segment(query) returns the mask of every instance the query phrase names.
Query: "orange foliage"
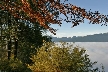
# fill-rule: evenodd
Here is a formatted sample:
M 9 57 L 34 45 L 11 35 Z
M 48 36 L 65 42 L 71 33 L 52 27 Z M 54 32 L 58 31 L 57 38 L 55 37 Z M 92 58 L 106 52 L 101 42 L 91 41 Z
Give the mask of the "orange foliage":
M 30 4 L 29 0 L 18 0 L 22 3 L 21 4 L 15 3 L 17 2 L 13 2 L 10 0 L 3 0 L 3 2 L 2 0 L 3 4 L 0 4 L 0 8 L 3 10 L 8 10 L 13 16 L 17 18 L 22 19 L 30 20 L 32 22 L 39 22 L 39 24 L 45 28 L 50 30 L 50 32 L 54 33 L 52 34 L 57 34 L 55 33 L 56 31 L 56 30 L 48 26 L 46 23 L 57 24 L 59 24 L 61 27 L 62 22 L 61 21 L 72 22 L 73 26 L 73 27 L 79 25 L 79 23 L 83 22 L 84 18 L 88 19 L 89 21 L 90 19 L 90 23 L 94 24 L 94 23 L 98 24 L 104 22 L 105 22 L 104 26 L 108 21 L 108 19 L 106 15 L 101 15 L 103 14 L 98 13 L 98 11 L 93 12 L 95 13 L 88 11 L 90 12 L 84 11 L 86 10 L 79 7 L 75 6 L 71 4 L 68 4 L 60 3 L 59 0 L 36 0 L 38 1 L 34 0 L 31 0 L 34 5 L 34 6 L 38 8 L 38 10 L 33 10 Z M 58 11 L 60 16 L 60 13 L 65 15 L 66 17 L 66 19 L 60 18 L 61 17 L 57 15 L 57 13 Z M 21 12 L 21 11 L 25 13 L 28 16 L 24 16 L 18 14 Z M 50 12 L 48 9 L 48 6 L 44 4 L 49 3 L 50 3 L 49 6 L 49 8 L 54 12 Z M 71 17 L 69 21 L 69 17 L 70 15 Z M 69 16 L 66 16 L 68 15 L 69 13 Z

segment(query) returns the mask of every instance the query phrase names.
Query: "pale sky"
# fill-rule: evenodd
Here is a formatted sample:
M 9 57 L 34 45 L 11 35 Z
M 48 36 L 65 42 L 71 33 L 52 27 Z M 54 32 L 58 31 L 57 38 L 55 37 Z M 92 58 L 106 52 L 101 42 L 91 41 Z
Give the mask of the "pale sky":
M 101 24 L 89 24 L 89 21 L 87 20 L 85 20 L 85 22 L 79 25 L 74 27 L 75 28 L 71 28 L 72 24 L 73 23 L 69 23 L 63 22 L 63 23 L 61 27 L 60 26 L 56 24 L 50 26 L 53 27 L 55 29 L 59 29 L 56 33 L 56 35 L 51 34 L 53 33 L 47 32 L 48 35 L 51 35 L 55 37 L 65 37 L 80 36 L 91 35 L 95 34 L 104 33 L 108 32 L 108 26 L 103 26 L 105 25 L 101 26 Z M 104 14 L 108 15 L 108 9 L 106 9 L 108 6 L 108 0 L 68 0 L 67 4 L 68 3 L 71 3 L 72 4 L 80 7 L 83 8 L 87 9 L 88 12 L 91 8 L 91 11 L 94 11 L 92 12 L 97 11 L 98 11 L 102 14 Z

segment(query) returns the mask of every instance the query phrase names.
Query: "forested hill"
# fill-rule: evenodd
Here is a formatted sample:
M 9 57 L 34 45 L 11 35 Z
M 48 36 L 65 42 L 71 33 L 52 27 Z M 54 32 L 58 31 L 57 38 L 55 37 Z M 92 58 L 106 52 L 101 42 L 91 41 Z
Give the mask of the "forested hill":
M 107 33 L 103 33 L 91 35 L 83 36 L 76 36 L 78 37 L 74 36 L 72 38 L 70 37 L 66 38 L 68 37 L 56 38 L 58 37 L 52 37 L 52 41 L 59 42 L 59 41 L 68 42 L 108 42 L 108 31 Z

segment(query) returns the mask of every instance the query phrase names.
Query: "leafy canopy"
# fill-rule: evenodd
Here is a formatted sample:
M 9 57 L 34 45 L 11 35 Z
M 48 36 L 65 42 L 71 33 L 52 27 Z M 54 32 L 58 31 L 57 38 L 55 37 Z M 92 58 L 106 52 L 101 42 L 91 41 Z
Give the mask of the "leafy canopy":
M 28 65 L 28 69 L 29 68 L 34 72 L 98 72 L 99 70 L 99 68 L 93 68 L 93 66 L 98 62 L 94 61 L 96 62 L 91 62 L 89 58 L 89 56 L 90 55 L 86 54 L 85 53 L 86 50 L 83 48 L 78 46 L 74 47 L 72 46 L 74 45 L 65 46 L 69 44 L 61 43 L 61 47 L 60 47 L 53 43 L 46 43 L 45 45 L 38 49 L 37 53 L 35 54 L 37 55 L 32 55 L 32 58 L 31 59 L 34 63 L 30 65 Z
M 3 10 L 7 10 L 16 18 L 17 18 L 30 21 L 33 22 L 37 22 L 46 29 L 49 29 L 50 32 L 54 34 L 55 34 L 56 30 L 50 27 L 47 23 L 54 24 L 59 24 L 61 26 L 63 20 L 67 22 L 67 23 L 70 22 L 73 24 L 73 27 L 79 25 L 79 23 L 80 23 L 84 22 L 84 18 L 89 20 L 91 22 L 89 23 L 95 24 L 99 24 L 103 23 L 107 26 L 108 19 L 108 15 L 105 15 L 101 14 L 97 11 L 93 12 L 89 11 L 86 11 L 86 9 L 76 6 L 72 4 L 69 4 L 61 3 L 60 0 L 3 0 L 1 1 L 0 2 L 0 8 Z M 60 17 L 60 13 L 61 14 L 65 15 L 66 19 L 65 17 L 64 19 Z

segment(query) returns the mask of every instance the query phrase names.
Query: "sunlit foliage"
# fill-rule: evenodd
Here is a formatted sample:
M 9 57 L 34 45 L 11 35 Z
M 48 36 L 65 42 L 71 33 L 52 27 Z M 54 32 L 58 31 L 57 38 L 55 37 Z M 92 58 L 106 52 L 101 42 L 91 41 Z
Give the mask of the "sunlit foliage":
M 91 62 L 90 58 L 89 60 L 89 55 L 84 52 L 87 51 L 83 48 L 78 46 L 74 47 L 73 45 L 69 45 L 64 43 L 61 43 L 61 47 L 58 46 L 52 43 L 46 43 L 44 47 L 43 45 L 41 48 L 40 47 L 37 53 L 35 54 L 37 55 L 32 55 L 32 58 L 31 59 L 34 63 L 32 65 L 28 65 L 29 68 L 34 72 L 98 72 L 99 70 L 98 66 L 97 68 L 93 68 L 93 66 L 98 62 L 94 61 L 96 62 Z M 66 46 L 67 45 L 69 46 Z
M 105 15 L 101 14 L 97 11 L 93 12 L 89 11 L 86 11 L 86 9 L 76 6 L 72 4 L 69 4 L 61 3 L 60 0 L 4 0 L 0 1 L 0 8 L 3 10 L 8 10 L 14 17 L 25 20 L 28 20 L 32 22 L 39 22 L 39 24 L 45 28 L 50 30 L 54 35 L 56 31 L 56 30 L 50 27 L 49 26 L 47 23 L 54 24 L 59 24 L 61 27 L 62 21 L 66 21 L 67 23 L 70 22 L 73 24 L 73 27 L 78 25 L 83 22 L 84 22 L 84 18 L 90 20 L 90 23 L 95 24 L 99 24 L 103 23 L 107 26 L 108 19 L 108 15 Z M 60 17 L 60 13 L 61 14 L 65 15 L 66 19 L 65 17 L 64 19 Z

